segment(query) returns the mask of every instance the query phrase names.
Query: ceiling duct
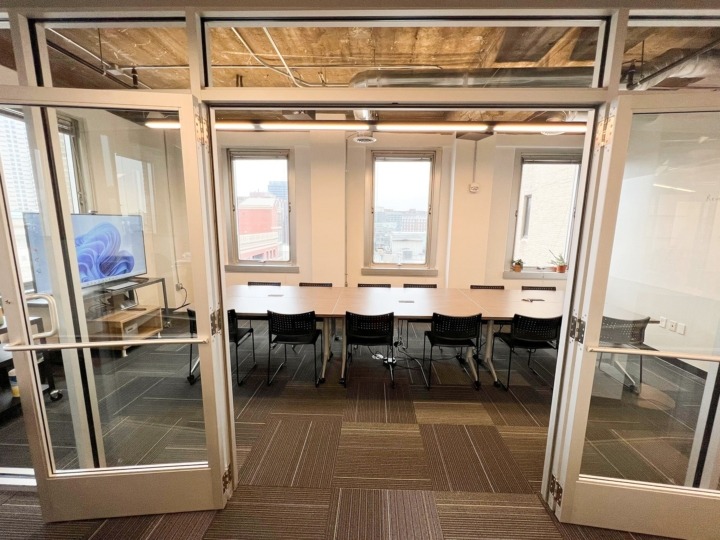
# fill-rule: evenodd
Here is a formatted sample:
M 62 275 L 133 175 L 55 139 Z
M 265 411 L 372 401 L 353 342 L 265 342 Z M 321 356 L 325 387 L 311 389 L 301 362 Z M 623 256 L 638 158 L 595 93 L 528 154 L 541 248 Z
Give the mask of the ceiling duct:
M 570 68 L 484 68 L 474 70 L 370 70 L 358 73 L 349 81 L 349 86 L 358 88 L 381 87 L 572 87 L 591 87 L 594 69 L 590 67 L 572 67 Z
M 361 144 L 371 144 L 376 142 L 377 140 L 370 131 L 357 132 L 357 133 L 352 139 L 353 142 Z
M 644 75 L 638 82 L 634 83 L 629 75 L 626 89 L 633 90 L 645 90 L 657 86 L 665 80 L 670 78 L 683 79 L 690 79 L 689 84 L 708 77 L 720 75 L 720 51 L 714 50 L 706 50 L 707 47 L 697 51 L 690 51 L 682 49 L 670 49 L 658 60 L 644 64 L 641 69 Z M 677 88 L 678 84 L 673 86 Z

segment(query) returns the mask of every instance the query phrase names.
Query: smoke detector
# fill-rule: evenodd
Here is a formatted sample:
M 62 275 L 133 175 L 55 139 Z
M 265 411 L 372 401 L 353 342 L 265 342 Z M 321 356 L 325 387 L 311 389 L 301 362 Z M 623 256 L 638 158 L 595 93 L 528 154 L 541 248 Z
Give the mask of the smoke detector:
M 368 131 L 364 131 L 360 132 L 357 132 L 355 136 L 352 139 L 353 142 L 361 144 L 371 144 L 376 142 L 377 140 L 372 134 L 372 132 Z

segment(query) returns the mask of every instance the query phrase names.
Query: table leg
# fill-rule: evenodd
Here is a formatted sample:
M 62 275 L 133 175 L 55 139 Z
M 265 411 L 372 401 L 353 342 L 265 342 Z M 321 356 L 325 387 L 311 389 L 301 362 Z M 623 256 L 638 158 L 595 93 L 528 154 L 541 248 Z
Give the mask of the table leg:
M 345 383 L 346 364 L 347 358 L 346 335 L 346 331 L 345 324 L 343 324 L 342 333 L 342 342 L 341 365 L 341 374 L 340 383 L 343 384 Z
M 471 373 L 474 381 L 478 383 L 479 379 L 478 374 L 473 357 L 473 347 L 467 347 L 466 352 L 466 359 L 465 357 L 466 362 L 470 367 Z
M 323 361 L 321 374 L 320 379 L 320 383 L 324 383 L 327 364 L 329 359 L 331 342 L 330 329 L 330 317 L 324 317 L 322 325 L 323 327 Z
M 499 381 L 492 361 L 494 341 L 494 320 L 488 318 L 487 325 L 484 361 L 494 380 L 494 385 L 497 386 L 502 385 Z

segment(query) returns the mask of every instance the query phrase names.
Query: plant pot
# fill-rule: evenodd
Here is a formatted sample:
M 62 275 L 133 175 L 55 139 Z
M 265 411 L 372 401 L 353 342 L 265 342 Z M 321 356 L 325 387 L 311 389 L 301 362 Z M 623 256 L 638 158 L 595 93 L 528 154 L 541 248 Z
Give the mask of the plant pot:
M 513 265 L 512 268 L 513 271 L 516 272 L 521 272 L 523 268 L 523 266 L 521 265 Z
M 567 269 L 567 265 L 559 265 L 556 267 L 556 271 L 559 273 L 565 273 Z

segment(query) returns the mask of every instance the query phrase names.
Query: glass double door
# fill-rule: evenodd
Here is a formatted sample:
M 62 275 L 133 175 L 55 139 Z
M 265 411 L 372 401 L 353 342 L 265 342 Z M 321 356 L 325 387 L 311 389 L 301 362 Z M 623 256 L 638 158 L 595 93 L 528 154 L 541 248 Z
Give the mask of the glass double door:
M 558 416 L 560 429 L 556 439 L 548 498 L 562 521 L 666 536 L 689 538 L 716 538 L 720 525 L 717 509 L 720 504 L 720 422 L 717 413 L 720 384 L 717 378 L 720 346 L 720 101 L 716 97 L 691 94 L 665 96 L 622 96 L 614 105 L 604 126 L 606 144 L 596 149 L 596 189 L 589 196 L 587 221 L 596 225 L 585 233 L 577 262 L 578 272 L 572 311 L 578 322 L 572 327 Z
M 10 99 L 0 107 L 0 156 L 2 188 L 0 257 L 4 275 L 0 284 L 5 320 L 0 337 L 0 438 L 0 471 L 16 484 L 34 472 L 44 516 L 49 521 L 221 508 L 231 482 L 231 439 L 226 403 L 225 341 L 219 329 L 211 329 L 211 314 L 219 309 L 219 273 L 215 267 L 213 221 L 203 203 L 208 200 L 203 174 L 203 145 L 195 140 L 195 108 L 189 96 L 146 96 L 143 101 L 110 108 L 83 97 L 83 108 L 29 103 L 24 98 Z M 158 119 L 176 129 L 151 129 L 147 122 Z M 188 306 L 197 314 L 190 320 Z

